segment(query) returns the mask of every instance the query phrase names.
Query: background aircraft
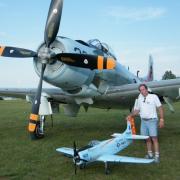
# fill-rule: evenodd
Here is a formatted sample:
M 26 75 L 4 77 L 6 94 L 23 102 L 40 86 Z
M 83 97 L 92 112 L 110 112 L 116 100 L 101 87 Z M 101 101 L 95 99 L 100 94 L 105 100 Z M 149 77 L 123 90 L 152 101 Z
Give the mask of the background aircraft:
M 87 42 L 80 40 L 73 40 L 66 37 L 58 36 L 57 35 L 59 28 L 63 5 L 63 0 L 52 0 L 50 6 L 44 33 L 44 41 L 38 48 L 36 52 L 27 49 L 5 46 L 0 46 L 0 56 L 22 58 L 33 58 L 34 66 L 36 72 L 40 78 L 39 84 L 37 89 L 0 89 L 0 95 L 5 96 L 25 98 L 32 103 L 32 108 L 29 120 L 29 124 L 28 128 L 32 139 L 42 138 L 44 135 L 44 123 L 45 115 L 50 115 L 59 111 L 59 103 L 64 105 L 65 114 L 72 116 L 76 116 L 81 105 L 87 110 L 89 106 L 108 109 L 115 108 L 133 108 L 134 101 L 138 94 L 138 87 L 142 80 L 132 73 L 118 62 L 116 57 L 111 49 L 107 44 L 103 43 L 96 39 L 92 39 Z M 171 110 L 174 110 L 171 104 L 171 100 L 177 100 L 179 96 L 180 79 L 174 79 L 176 80 L 156 81 L 151 81 L 147 82 L 147 86 L 151 89 L 151 91 L 159 96 L 161 100 L 167 102 Z M 43 80 L 58 88 L 42 89 L 42 84 Z
M 105 173 L 109 175 L 108 163 L 110 162 L 123 163 L 140 163 L 144 164 L 151 163 L 155 160 L 153 159 L 137 158 L 133 157 L 114 155 L 121 151 L 127 147 L 136 139 L 141 139 L 141 140 L 149 138 L 149 136 L 135 135 L 134 131 L 135 133 L 134 119 L 132 119 L 127 121 L 127 129 L 122 134 L 118 133 L 116 133 L 112 134 L 113 138 L 107 140 L 99 141 L 95 140 L 91 141 L 88 145 L 79 149 L 76 149 L 76 145 L 74 141 L 74 148 L 69 148 L 63 147 L 56 149 L 56 151 L 61 153 L 68 157 L 74 158 L 73 159 L 73 161 L 75 165 L 75 175 L 76 173 L 76 165 L 80 166 L 80 168 L 84 168 L 87 164 L 97 161 L 104 162 L 105 164 Z

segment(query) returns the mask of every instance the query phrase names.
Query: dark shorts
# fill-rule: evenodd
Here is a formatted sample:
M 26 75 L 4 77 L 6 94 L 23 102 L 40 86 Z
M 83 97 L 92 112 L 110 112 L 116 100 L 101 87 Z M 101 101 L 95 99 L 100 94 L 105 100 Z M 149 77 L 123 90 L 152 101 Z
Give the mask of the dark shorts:
M 158 135 L 158 119 L 156 118 L 152 118 L 154 119 L 146 120 L 141 119 L 141 135 L 143 135 L 153 137 L 157 137 Z

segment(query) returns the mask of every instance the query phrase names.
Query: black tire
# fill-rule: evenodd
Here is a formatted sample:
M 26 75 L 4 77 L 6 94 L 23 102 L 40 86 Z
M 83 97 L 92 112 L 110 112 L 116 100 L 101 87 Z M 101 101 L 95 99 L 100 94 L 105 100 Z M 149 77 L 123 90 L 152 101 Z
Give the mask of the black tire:
M 38 123 L 35 129 L 35 131 L 30 133 L 30 136 L 31 140 L 36 140 L 44 138 L 44 134 L 40 133 L 40 123 L 38 120 Z
M 108 169 L 106 169 L 105 172 L 106 175 L 109 175 L 110 174 L 110 170 Z
M 79 168 L 81 169 L 85 169 L 86 164 L 84 163 L 82 164 L 80 164 Z

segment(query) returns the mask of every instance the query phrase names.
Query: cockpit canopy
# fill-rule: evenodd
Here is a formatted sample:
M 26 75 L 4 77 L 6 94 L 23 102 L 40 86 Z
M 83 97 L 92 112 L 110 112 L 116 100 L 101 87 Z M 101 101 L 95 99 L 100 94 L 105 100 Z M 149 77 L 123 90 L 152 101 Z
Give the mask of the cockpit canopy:
M 87 44 L 92 47 L 94 47 L 102 51 L 108 55 L 111 56 L 116 60 L 116 57 L 111 47 L 105 43 L 100 42 L 98 39 L 92 39 L 88 41 Z

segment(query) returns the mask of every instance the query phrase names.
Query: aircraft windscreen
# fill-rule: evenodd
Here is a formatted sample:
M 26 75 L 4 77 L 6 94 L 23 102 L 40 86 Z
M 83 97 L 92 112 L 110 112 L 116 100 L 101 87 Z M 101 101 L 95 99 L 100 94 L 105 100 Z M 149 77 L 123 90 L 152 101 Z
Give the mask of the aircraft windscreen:
M 86 43 L 90 44 L 88 45 L 94 47 L 100 50 L 116 59 L 116 58 L 115 54 L 110 46 L 105 43 L 100 42 L 98 39 L 92 39 L 90 40 Z

